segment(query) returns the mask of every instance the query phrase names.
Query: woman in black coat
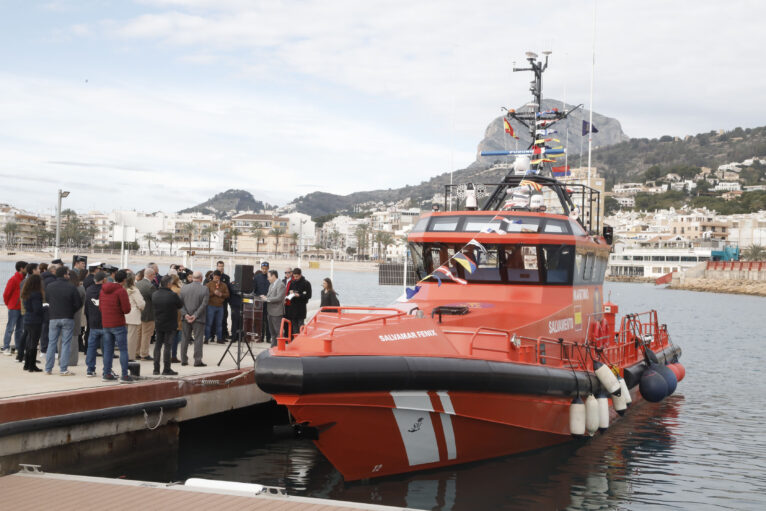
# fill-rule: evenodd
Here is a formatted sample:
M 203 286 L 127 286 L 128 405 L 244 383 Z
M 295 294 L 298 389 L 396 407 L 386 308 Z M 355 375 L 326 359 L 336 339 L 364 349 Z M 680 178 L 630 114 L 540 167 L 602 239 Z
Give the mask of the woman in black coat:
M 330 306 L 340 306 L 337 294 L 334 290 L 332 282 L 330 278 L 325 278 L 322 282 L 321 300 L 320 305 L 321 307 Z
M 43 314 L 44 290 L 41 277 L 35 274 L 31 274 L 25 279 L 23 287 L 21 291 L 21 298 L 24 304 L 25 311 L 24 320 L 25 336 L 26 340 L 24 361 L 25 363 L 23 369 L 30 372 L 39 372 L 42 370 L 36 366 L 37 347 L 41 334 L 43 322 Z

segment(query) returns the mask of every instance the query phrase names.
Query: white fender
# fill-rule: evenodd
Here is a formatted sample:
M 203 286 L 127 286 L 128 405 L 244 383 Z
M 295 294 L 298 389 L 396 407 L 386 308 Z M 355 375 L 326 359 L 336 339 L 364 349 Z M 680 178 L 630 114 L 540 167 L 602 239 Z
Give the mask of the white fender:
M 609 400 L 605 392 L 600 392 L 597 401 L 598 406 L 599 428 L 602 432 L 608 430 L 609 422 Z
M 612 371 L 608 366 L 597 361 L 594 361 L 593 365 L 595 373 L 601 384 L 610 394 L 620 394 L 620 384 Z
M 632 401 L 631 395 L 629 390 L 624 379 L 625 378 L 620 377 L 619 380 L 620 385 L 621 389 L 621 394 L 620 394 L 623 398 L 625 402 L 626 405 L 631 405 Z
M 569 420 L 570 434 L 575 435 L 585 435 L 586 419 L 586 412 L 585 405 L 580 397 L 576 396 L 570 405 L 570 413 Z
M 597 401 L 593 394 L 589 394 L 585 401 L 586 415 L 586 431 L 588 435 L 593 436 L 599 427 L 599 410 Z

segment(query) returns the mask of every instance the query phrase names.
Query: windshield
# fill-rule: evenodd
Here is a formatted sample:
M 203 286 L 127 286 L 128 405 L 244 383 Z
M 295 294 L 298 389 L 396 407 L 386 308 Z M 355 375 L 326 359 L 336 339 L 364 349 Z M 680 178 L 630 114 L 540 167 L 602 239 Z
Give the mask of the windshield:
M 437 267 L 444 266 L 455 276 L 470 282 L 494 283 L 572 285 L 575 249 L 573 245 L 493 244 L 485 244 L 483 250 L 471 245 L 440 243 L 410 243 L 410 250 L 415 271 L 419 280 L 431 274 Z M 452 283 L 450 277 L 439 274 L 443 283 Z M 462 254 L 465 258 L 455 259 L 456 253 Z

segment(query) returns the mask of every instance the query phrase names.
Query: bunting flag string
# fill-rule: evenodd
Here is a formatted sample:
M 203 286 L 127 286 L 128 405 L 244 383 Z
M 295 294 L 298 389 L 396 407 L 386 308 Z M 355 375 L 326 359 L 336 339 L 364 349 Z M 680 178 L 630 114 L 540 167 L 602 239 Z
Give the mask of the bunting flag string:
M 544 138 L 546 139 L 541 139 L 535 140 L 534 144 L 542 144 L 553 141 L 557 142 L 561 142 L 560 141 L 559 139 L 551 138 Z
M 475 262 L 470 258 L 461 252 L 454 255 L 454 260 L 458 263 L 470 274 L 471 274 L 476 270 L 477 266 Z
M 554 129 L 537 129 L 535 133 L 537 134 L 535 135 L 540 135 L 545 136 L 558 133 L 558 131 Z
M 452 274 L 452 272 L 445 266 L 443 265 L 434 270 L 434 275 L 438 279 L 437 273 L 441 273 L 448 277 L 455 282 L 463 285 L 467 285 L 467 281 L 456 276 Z
M 533 188 L 538 191 L 542 191 L 542 185 L 536 182 L 529 180 L 523 179 L 519 184 L 519 186 L 527 186 Z

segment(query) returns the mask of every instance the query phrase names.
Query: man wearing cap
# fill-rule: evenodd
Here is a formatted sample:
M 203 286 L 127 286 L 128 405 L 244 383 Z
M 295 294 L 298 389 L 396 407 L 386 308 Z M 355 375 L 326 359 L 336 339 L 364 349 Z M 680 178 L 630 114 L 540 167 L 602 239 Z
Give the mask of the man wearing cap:
M 223 303 L 222 335 L 222 339 L 216 339 L 220 342 L 229 339 L 228 318 L 229 298 L 231 295 L 231 278 L 224 271 L 224 261 L 218 260 L 216 265 L 216 269 L 221 272 L 221 277 L 220 279 L 221 283 L 225 284 L 229 293 L 229 297 L 226 298 Z
M 254 284 L 253 282 L 254 294 L 257 296 L 264 296 L 268 294 L 270 286 L 270 282 L 268 277 L 269 267 L 269 263 L 266 261 L 262 261 L 260 269 L 254 276 Z M 264 306 L 262 313 L 262 326 L 260 339 L 264 342 L 271 342 L 271 334 L 268 325 L 268 316 L 267 307 Z

